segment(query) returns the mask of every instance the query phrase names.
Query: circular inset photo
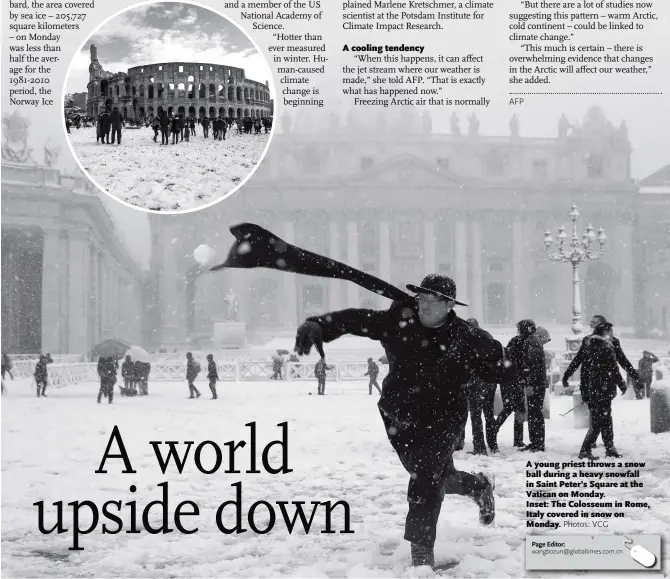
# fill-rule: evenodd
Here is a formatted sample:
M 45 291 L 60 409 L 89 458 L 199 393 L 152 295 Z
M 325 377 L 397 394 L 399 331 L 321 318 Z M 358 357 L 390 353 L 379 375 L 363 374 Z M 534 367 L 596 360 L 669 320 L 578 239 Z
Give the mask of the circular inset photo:
M 69 145 L 80 167 L 97 186 L 114 198 L 133 207 L 152 212 L 183 213 L 209 206 L 231 195 L 249 178 L 263 158 L 273 134 L 274 90 L 270 66 L 252 39 L 235 22 L 209 9 L 193 3 L 159 2 L 135 6 L 112 17 L 99 26 L 80 48 L 69 67 L 64 90 L 64 122 Z

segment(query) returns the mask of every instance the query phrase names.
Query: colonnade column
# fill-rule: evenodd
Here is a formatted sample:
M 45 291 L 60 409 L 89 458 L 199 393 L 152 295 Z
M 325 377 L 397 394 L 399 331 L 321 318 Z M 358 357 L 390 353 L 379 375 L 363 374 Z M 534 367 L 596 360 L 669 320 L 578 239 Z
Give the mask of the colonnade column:
M 329 311 L 333 311 L 342 309 L 342 301 L 343 281 L 334 279 L 328 281 L 328 307 Z M 329 253 L 331 258 L 338 261 L 342 261 L 340 246 L 340 234 L 338 221 L 331 219 L 329 223 Z
M 282 325 L 286 327 L 295 327 L 298 322 L 297 295 L 297 281 L 295 273 L 286 273 L 285 271 L 282 275 L 282 301 L 281 303 Z M 283 225 L 283 234 L 282 238 L 291 245 L 295 245 L 295 231 L 293 221 L 285 221 Z
M 391 282 L 391 260 L 390 247 L 391 243 L 390 236 L 390 224 L 388 220 L 383 217 L 379 222 L 379 276 L 383 281 Z M 378 302 L 380 308 L 385 308 L 389 306 L 388 298 L 379 295 Z
M 467 303 L 469 298 L 468 293 L 468 276 L 467 253 L 467 223 L 463 217 L 459 217 L 456 222 L 455 227 L 455 280 L 457 287 L 457 298 Z M 468 317 L 468 309 L 464 307 L 460 307 L 459 312 L 460 317 Z
M 471 316 L 477 319 L 480 325 L 484 323 L 483 316 L 483 281 L 481 225 L 479 221 L 473 219 L 472 224 L 472 235 L 471 239 L 472 247 L 472 290 L 470 296 L 470 302 L 472 310 Z

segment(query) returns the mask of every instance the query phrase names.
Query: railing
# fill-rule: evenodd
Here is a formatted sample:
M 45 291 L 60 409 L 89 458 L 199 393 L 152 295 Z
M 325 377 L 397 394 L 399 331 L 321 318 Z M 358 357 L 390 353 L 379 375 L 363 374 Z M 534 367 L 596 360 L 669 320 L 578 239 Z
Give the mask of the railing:
M 267 381 L 274 375 L 273 361 L 261 360 L 241 360 L 216 363 L 219 381 Z M 55 363 L 47 365 L 50 386 L 60 387 L 87 381 L 98 382 L 97 364 L 89 362 Z M 344 382 L 367 379 L 366 374 L 368 366 L 367 361 L 359 360 L 328 362 L 327 378 L 332 381 Z M 167 362 L 152 362 L 150 382 L 185 380 L 186 368 L 185 362 Z M 315 363 L 311 362 L 289 362 L 282 366 L 282 379 L 289 382 L 298 381 L 316 381 L 314 374 Z M 25 360 L 15 363 L 12 373 L 18 378 L 32 377 L 35 364 Z M 560 381 L 561 372 L 554 369 L 547 372 L 550 386 Z M 379 364 L 379 382 L 388 374 L 388 365 Z M 664 358 L 660 360 L 666 375 L 670 374 L 670 358 Z M 196 381 L 206 381 L 208 376 L 204 363 Z M 118 379 L 122 381 L 120 369 Z M 654 372 L 654 382 L 656 377 Z

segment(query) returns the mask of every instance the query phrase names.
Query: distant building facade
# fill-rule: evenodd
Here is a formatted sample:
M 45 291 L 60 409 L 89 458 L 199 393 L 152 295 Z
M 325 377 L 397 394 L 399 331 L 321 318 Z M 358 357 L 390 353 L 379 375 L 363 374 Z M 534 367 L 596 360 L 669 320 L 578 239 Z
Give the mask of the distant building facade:
M 97 46 L 90 45 L 91 58 L 86 106 L 87 115 L 96 116 L 107 108 L 117 107 L 126 119 L 139 119 L 159 115 L 164 110 L 169 114 L 176 113 L 197 118 L 220 116 L 234 118 L 262 118 L 272 116 L 272 106 L 268 80 L 263 83 L 246 78 L 244 69 L 236 67 L 206 63 L 176 62 L 159 63 L 133 67 L 126 72 L 112 73 L 104 70 L 97 57 Z
M 399 287 L 420 281 L 426 272 L 440 272 L 456 279 L 459 297 L 470 305 L 459 314 L 477 318 L 485 326 L 509 326 L 528 316 L 541 324 L 570 324 L 572 305 L 571 266 L 548 261 L 543 241 L 545 230 L 571 225 L 568 216 L 572 202 L 579 207 L 578 235 L 590 224 L 608 234 L 604 258 L 580 266 L 583 315 L 600 313 L 612 319 L 618 327 L 643 328 L 647 318 L 651 290 L 641 288 L 650 256 L 639 256 L 639 240 L 646 238 L 650 218 L 670 217 L 669 198 L 656 197 L 653 207 L 630 175 L 631 148 L 625 124 L 616 128 L 594 107 L 579 126 L 561 118 L 556 137 L 522 138 L 517 118 L 511 120 L 509 137 L 480 136 L 476 117 L 462 132 L 457 118 L 453 118 L 450 134 L 434 134 L 430 116 L 403 110 L 396 119 L 370 117 L 369 112 L 349 115 L 344 121 L 331 115 L 329 126 L 303 118 L 281 117 L 274 143 L 261 165 L 239 193 L 209 209 L 177 217 L 152 215 L 152 282 L 163 296 L 152 315 L 157 342 L 181 344 L 193 336 L 203 339 L 212 334 L 212 322 L 222 317 L 224 295 L 232 286 L 240 302 L 240 317 L 253 332 L 291 332 L 307 315 L 345 307 L 388 307 L 389 301 L 348 283 L 264 270 L 232 270 L 196 277 L 192 250 L 203 242 L 215 248 L 223 261 L 232 239 L 227 227 L 242 221 L 259 223 L 289 242 L 332 257 L 386 279 Z

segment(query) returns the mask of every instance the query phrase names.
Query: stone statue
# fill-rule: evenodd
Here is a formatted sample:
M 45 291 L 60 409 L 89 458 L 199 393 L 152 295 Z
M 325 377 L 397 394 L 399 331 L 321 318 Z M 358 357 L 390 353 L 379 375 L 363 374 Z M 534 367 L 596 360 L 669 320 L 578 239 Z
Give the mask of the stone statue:
M 458 117 L 456 113 L 453 113 L 450 119 L 450 122 L 451 132 L 453 135 L 460 136 L 461 134 L 460 126 Z
M 53 167 L 57 162 L 61 147 L 54 144 L 51 138 L 49 138 L 44 146 L 44 163 L 49 167 Z
M 471 136 L 475 136 L 478 134 L 479 128 L 479 122 L 475 114 L 473 113 L 469 118 L 469 127 L 468 134 Z
M 510 127 L 511 135 L 514 139 L 519 137 L 519 123 L 517 115 L 516 114 L 511 117 L 510 123 Z
M 239 301 L 231 287 L 228 293 L 224 298 L 225 309 L 224 312 L 224 321 L 238 321 L 239 305 Z
M 30 124 L 29 120 L 16 111 L 11 115 L 5 114 L 2 121 L 3 131 L 2 160 L 8 162 L 37 164 L 31 157 L 32 150 L 28 145 L 28 128 Z
M 559 121 L 559 138 L 563 139 L 567 138 L 568 130 L 571 126 L 565 114 L 562 115 Z
M 620 138 L 623 142 L 627 143 L 629 142 L 627 125 L 625 121 L 621 121 L 619 132 Z

